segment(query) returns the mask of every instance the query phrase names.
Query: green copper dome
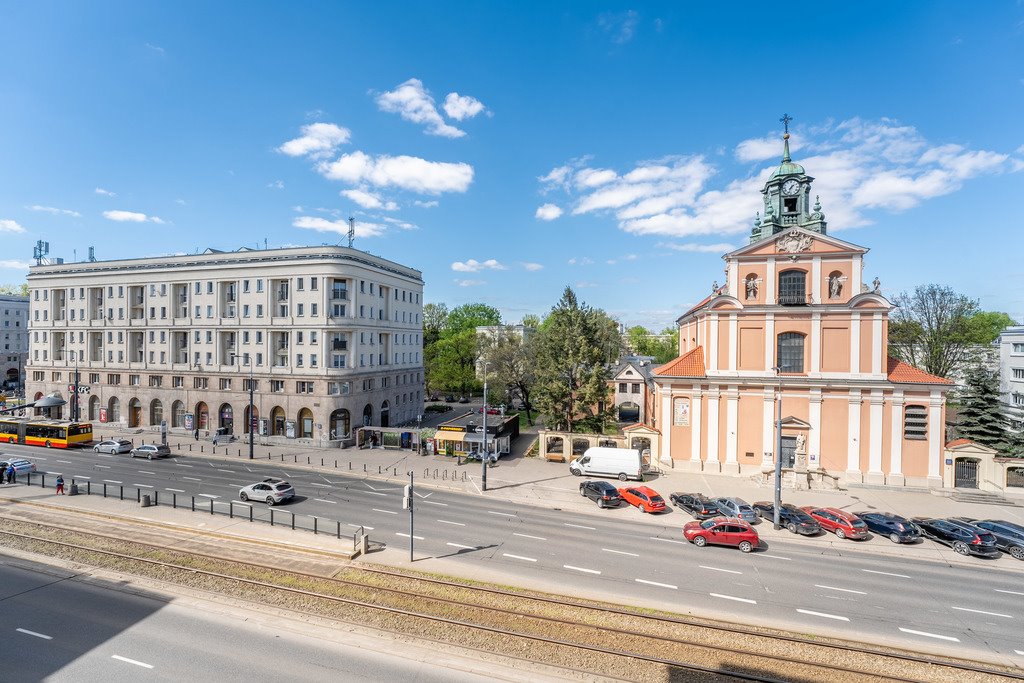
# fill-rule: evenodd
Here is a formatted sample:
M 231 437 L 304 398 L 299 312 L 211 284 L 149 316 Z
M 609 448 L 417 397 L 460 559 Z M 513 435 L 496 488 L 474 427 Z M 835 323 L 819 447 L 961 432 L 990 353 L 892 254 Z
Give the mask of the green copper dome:
M 776 171 L 772 174 L 772 178 L 781 176 L 797 174 L 804 174 L 805 170 L 802 166 L 793 162 L 790 155 L 789 142 L 789 133 L 784 134 L 784 153 L 782 162 Z

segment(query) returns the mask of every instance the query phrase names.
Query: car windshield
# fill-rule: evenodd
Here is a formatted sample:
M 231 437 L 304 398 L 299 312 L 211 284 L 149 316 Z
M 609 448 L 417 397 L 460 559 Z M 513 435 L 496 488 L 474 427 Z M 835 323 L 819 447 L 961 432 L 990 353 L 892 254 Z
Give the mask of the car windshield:
M 282 491 L 291 488 L 290 484 L 286 482 L 284 483 L 280 483 L 275 486 L 276 490 Z
M 700 524 L 701 528 L 705 529 L 709 529 L 716 525 L 716 521 L 714 520 L 706 520 Z
M 863 521 L 858 519 L 858 520 L 852 522 L 852 526 L 857 528 L 861 528 L 866 527 L 866 525 Z
M 980 533 L 978 535 L 982 543 L 995 543 L 995 538 L 992 534 L 988 533 Z
M 663 498 L 659 495 L 655 495 L 650 497 L 651 502 L 663 502 Z
M 743 512 L 752 512 L 752 508 L 748 505 L 747 505 L 742 504 L 738 506 L 740 511 Z

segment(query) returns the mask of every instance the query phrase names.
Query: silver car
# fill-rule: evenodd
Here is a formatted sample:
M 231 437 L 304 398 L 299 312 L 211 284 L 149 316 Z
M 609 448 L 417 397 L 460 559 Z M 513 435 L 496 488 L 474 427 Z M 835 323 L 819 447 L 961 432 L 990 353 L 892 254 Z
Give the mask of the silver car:
M 15 458 L 11 457 L 0 462 L 0 471 L 6 475 L 6 471 L 9 466 L 13 465 L 16 475 L 20 475 L 26 473 L 32 473 L 36 472 L 36 465 L 30 461 L 20 458 Z M 5 457 L 1 453 L 0 458 Z
M 123 453 L 127 453 L 131 451 L 133 447 L 132 442 L 127 440 L 104 440 L 94 446 L 93 450 L 98 453 L 118 454 Z
M 757 513 L 750 504 L 741 498 L 733 497 L 716 498 L 714 502 L 720 509 L 725 516 L 734 517 L 738 518 L 751 524 L 755 524 L 759 523 L 760 519 Z
M 239 492 L 239 499 L 244 502 L 251 500 L 261 501 L 271 506 L 294 497 L 295 493 L 293 487 L 286 481 L 275 478 L 269 478 L 259 482 L 243 487 Z
M 169 446 L 154 444 L 144 444 L 129 451 L 130 457 L 145 457 L 151 460 L 155 458 L 165 457 L 169 457 L 171 453 Z

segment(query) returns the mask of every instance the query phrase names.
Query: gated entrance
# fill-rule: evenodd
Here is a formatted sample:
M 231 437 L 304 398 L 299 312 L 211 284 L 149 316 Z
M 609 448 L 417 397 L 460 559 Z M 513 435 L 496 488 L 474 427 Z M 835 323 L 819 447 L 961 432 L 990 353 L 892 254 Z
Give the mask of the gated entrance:
M 957 488 L 978 488 L 978 472 L 979 460 L 972 458 L 957 458 L 954 463 L 954 486 Z
M 795 464 L 796 450 L 796 436 L 782 436 L 781 443 L 782 467 L 790 469 L 794 468 Z

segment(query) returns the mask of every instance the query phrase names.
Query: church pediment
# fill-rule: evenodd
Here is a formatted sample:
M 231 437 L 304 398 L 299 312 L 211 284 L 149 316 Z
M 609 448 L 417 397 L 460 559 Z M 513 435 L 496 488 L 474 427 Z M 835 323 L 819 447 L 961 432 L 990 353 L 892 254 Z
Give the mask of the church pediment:
M 721 295 L 713 299 L 712 299 L 708 306 L 708 310 L 739 310 L 743 308 L 743 304 L 735 297 L 728 295 Z
M 793 227 L 782 231 L 777 234 L 726 254 L 724 258 L 729 259 L 777 256 L 840 254 L 866 254 L 868 249 L 835 238 L 799 228 Z
M 787 416 L 782 419 L 782 427 L 785 428 L 807 430 L 811 429 L 811 424 L 793 416 Z

